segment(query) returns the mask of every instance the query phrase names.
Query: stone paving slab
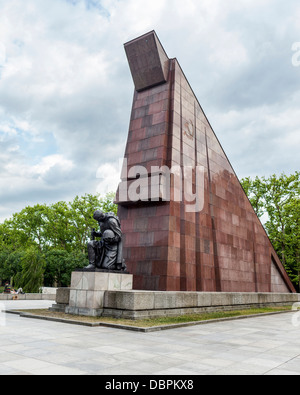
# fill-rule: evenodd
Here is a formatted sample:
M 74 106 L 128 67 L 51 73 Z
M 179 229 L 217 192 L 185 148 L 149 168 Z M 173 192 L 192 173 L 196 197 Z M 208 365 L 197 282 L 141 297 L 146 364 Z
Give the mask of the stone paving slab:
M 0 375 L 112 375 L 114 371 L 119 375 L 162 375 L 193 375 L 300 375 L 300 327 L 295 319 L 296 311 L 286 314 L 274 315 L 222 322 L 149 333 L 122 331 L 113 328 L 99 327 L 94 328 L 41 320 L 25 319 L 17 315 L 0 313 Z M 7 301 L 0 305 L 6 309 L 46 308 L 52 306 L 50 301 L 29 301 Z

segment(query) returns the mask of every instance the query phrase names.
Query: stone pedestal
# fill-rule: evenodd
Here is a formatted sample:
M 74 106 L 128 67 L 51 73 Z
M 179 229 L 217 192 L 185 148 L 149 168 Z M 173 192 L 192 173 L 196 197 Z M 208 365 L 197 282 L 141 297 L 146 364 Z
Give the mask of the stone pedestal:
M 58 288 L 56 292 L 56 303 L 51 306 L 53 307 L 49 308 L 50 311 L 61 312 L 65 312 L 65 310 L 69 303 L 70 295 L 70 288 Z
M 103 312 L 104 295 L 106 291 L 119 291 L 132 290 L 133 282 L 133 275 L 128 274 L 107 272 L 94 271 L 92 272 L 78 271 L 72 273 L 69 303 L 65 310 L 66 314 L 71 314 L 87 316 L 101 316 Z

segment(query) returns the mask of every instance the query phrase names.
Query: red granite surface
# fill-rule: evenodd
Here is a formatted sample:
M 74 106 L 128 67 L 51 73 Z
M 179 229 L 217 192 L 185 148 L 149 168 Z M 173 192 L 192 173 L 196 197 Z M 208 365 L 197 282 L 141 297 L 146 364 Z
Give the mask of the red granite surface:
M 117 195 L 117 200 L 124 238 L 124 256 L 129 270 L 134 276 L 134 289 L 148 290 L 222 292 L 296 292 L 288 277 L 247 197 L 244 192 L 234 171 L 214 132 L 176 59 L 169 59 L 166 67 L 166 55 L 155 33 L 152 32 L 128 43 L 127 55 L 136 86 L 134 97 L 125 156 L 129 170 L 134 166 L 143 166 L 150 174 L 152 166 L 178 166 L 182 169 L 188 166 L 200 166 L 204 172 L 204 183 L 202 187 L 202 204 L 200 212 L 188 212 L 188 186 L 183 185 L 183 200 L 177 202 L 172 191 L 170 201 L 163 202 L 159 194 L 155 200 L 147 191 L 142 201 L 133 202 L 129 199 L 122 199 Z M 132 183 L 142 181 L 138 177 L 128 180 L 128 172 L 123 168 L 123 186 L 128 188 Z M 193 173 L 192 191 L 196 192 L 196 177 Z M 145 176 L 145 187 L 151 184 L 151 179 Z M 142 58 L 140 64 L 138 59 L 140 54 Z

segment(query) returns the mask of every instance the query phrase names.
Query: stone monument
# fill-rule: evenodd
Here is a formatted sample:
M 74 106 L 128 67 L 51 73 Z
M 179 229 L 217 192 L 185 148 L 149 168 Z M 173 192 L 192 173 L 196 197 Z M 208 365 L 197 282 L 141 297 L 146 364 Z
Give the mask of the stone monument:
M 123 252 L 129 271 L 134 274 L 134 289 L 141 290 L 164 291 L 295 293 L 294 288 L 261 223 L 253 209 L 219 141 L 177 60 L 168 57 L 155 32 L 151 32 L 124 44 L 135 87 L 132 110 L 123 168 L 116 200 L 119 206 L 118 215 L 122 223 L 124 235 Z
M 72 274 L 72 282 L 70 289 L 58 290 L 55 308 L 71 314 L 98 316 L 111 316 L 135 319 L 159 316 L 174 315 L 243 308 L 254 306 L 277 306 L 299 302 L 299 298 L 260 221 L 253 209 L 230 163 L 179 64 L 177 59 L 169 59 L 155 32 L 150 32 L 124 45 L 135 86 L 129 132 L 121 178 L 116 198 L 119 207 L 118 215 L 95 212 L 94 219 L 99 223 L 100 231 L 92 230 L 92 241 L 88 244 L 89 266 Z M 124 258 L 131 274 L 127 274 Z

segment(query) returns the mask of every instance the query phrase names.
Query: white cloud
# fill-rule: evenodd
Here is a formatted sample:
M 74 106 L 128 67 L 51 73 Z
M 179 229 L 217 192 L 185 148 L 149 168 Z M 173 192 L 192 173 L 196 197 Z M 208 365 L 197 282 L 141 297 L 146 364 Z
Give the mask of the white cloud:
M 37 184 L 41 184 L 48 175 L 54 168 L 56 171 L 56 182 L 59 183 L 62 176 L 63 175 L 70 173 L 74 166 L 71 161 L 64 158 L 60 155 L 51 155 L 42 158 L 40 162 L 35 165 L 29 165 L 24 162 L 21 166 L 19 161 L 10 161 L 5 164 L 3 173 L 6 178 L 15 178 L 15 180 L 21 180 L 25 181 L 34 180 Z M 19 147 L 12 147 L 8 150 L 11 152 L 17 151 Z M 3 192 L 5 193 L 5 189 Z
M 32 167 L 32 170 L 33 174 L 45 175 L 50 169 L 54 167 L 58 167 L 62 169 L 64 171 L 71 171 L 74 166 L 71 160 L 64 159 L 62 155 L 50 155 L 52 156 L 48 156 L 44 157 L 40 163 Z
M 107 163 L 99 166 L 96 173 L 96 177 L 98 181 L 98 184 L 96 189 L 96 193 L 98 193 L 103 196 L 107 193 L 114 191 L 116 191 L 118 186 L 120 182 L 121 167 L 122 161 L 120 160 L 119 164 L 117 163 L 113 164 Z
M 243 176 L 255 174 L 260 170 L 266 173 L 289 172 L 299 168 L 297 160 L 298 155 L 299 81 L 300 69 L 292 66 L 292 44 L 299 41 L 299 23 L 300 7 L 293 1 L 286 1 L 284 8 L 279 0 L 229 0 L 225 2 L 220 0 L 153 0 L 149 2 L 138 0 L 0 0 L 0 207 L 0 217 L 4 218 L 25 204 L 48 200 L 69 200 L 76 194 L 93 193 L 115 188 L 118 178 L 118 160 L 124 153 L 127 136 L 133 91 L 133 85 L 122 44 L 154 28 L 170 57 L 177 57 L 198 98 L 239 175 Z M 100 173 L 103 178 L 102 183 L 97 178 Z
M 6 48 L 4 44 L 0 42 L 0 67 L 3 67 L 4 63 L 5 65 L 6 59 Z

